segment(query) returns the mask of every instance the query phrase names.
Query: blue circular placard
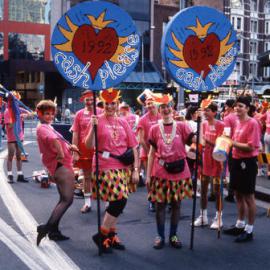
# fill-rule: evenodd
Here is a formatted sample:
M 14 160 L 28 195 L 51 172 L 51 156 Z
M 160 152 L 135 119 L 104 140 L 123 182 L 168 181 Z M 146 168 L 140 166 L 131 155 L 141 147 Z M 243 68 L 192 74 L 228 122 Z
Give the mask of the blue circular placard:
M 195 91 L 209 91 L 221 85 L 229 76 L 233 70 L 235 64 L 238 51 L 238 47 L 236 34 L 228 18 L 222 13 L 213 8 L 202 6 L 194 6 L 183 10 L 176 14 L 167 25 L 162 41 L 161 50 L 164 63 L 166 68 L 174 80 L 183 87 Z
M 61 17 L 56 26 L 52 36 L 51 47 L 53 60 L 57 68 L 63 77 L 75 86 L 93 90 L 99 90 L 109 88 L 118 84 L 126 78 L 135 67 L 139 58 L 140 43 L 140 39 L 135 26 L 130 16 L 123 10 L 117 6 L 107 2 L 97 1 L 95 2 L 86 2 L 76 5 Z

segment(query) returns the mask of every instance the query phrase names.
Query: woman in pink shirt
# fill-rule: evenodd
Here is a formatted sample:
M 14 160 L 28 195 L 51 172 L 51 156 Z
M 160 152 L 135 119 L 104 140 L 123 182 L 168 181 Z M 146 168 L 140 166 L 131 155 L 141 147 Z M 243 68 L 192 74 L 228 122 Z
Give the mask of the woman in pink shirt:
M 61 135 L 52 128 L 51 124 L 54 120 L 56 107 L 54 103 L 50 100 L 41 100 L 37 106 L 37 111 L 40 122 L 37 128 L 37 139 L 43 164 L 54 178 L 60 197 L 59 201 L 46 224 L 37 226 L 38 237 L 37 235 L 37 245 L 39 245 L 40 241 L 48 234 L 50 240 L 59 241 L 70 239 L 68 237 L 63 235 L 59 229 L 59 224 L 62 217 L 73 201 L 74 181 L 74 175 L 72 165 L 72 158 L 71 151 L 79 151 L 75 145 L 68 145 Z
M 186 197 L 189 198 L 192 196 L 192 185 L 189 168 L 186 159 L 185 143 L 190 144 L 192 138 L 194 134 L 186 123 L 173 120 L 173 103 L 171 95 L 164 95 L 162 99 L 159 99 L 159 111 L 162 118 L 157 124 L 152 126 L 149 133 L 150 152 L 148 158 L 147 176 L 146 181 L 149 192 L 148 199 L 156 204 L 156 219 L 158 235 L 155 240 L 153 248 L 158 249 L 163 248 L 165 243 L 165 212 L 166 204 L 171 203 L 171 219 L 169 240 L 172 247 L 177 248 L 182 248 L 181 242 L 177 236 L 177 229 L 180 212 L 180 201 Z
M 213 159 L 212 155 L 215 146 L 216 138 L 223 134 L 224 124 L 222 121 L 215 119 L 217 113 L 218 107 L 216 103 L 212 102 L 204 107 L 204 115 L 206 119 L 202 124 L 202 131 L 203 139 L 205 146 L 203 152 L 203 163 L 201 183 L 201 208 L 199 217 L 195 221 L 193 226 L 203 226 L 208 225 L 207 206 L 207 199 L 208 187 L 211 180 L 213 181 L 214 191 L 216 198 L 220 198 L 220 178 L 222 170 L 221 163 Z M 216 199 L 216 215 L 210 227 L 212 229 L 217 229 L 222 227 L 222 219 L 218 220 L 219 215 L 218 211 L 222 208 L 221 204 L 220 199 Z
M 90 148 L 95 146 L 94 133 L 93 125 L 97 125 L 98 143 L 98 178 L 100 182 L 99 191 L 100 198 L 104 201 L 109 202 L 101 227 L 101 234 L 98 233 L 93 236 L 93 240 L 98 247 L 101 240 L 103 253 L 111 253 L 113 248 L 122 250 L 126 249 L 117 236 L 116 231 L 116 224 L 119 216 L 125 207 L 129 193 L 135 190 L 135 185 L 139 181 L 138 160 L 138 154 L 136 148 L 138 144 L 134 134 L 126 120 L 119 117 L 116 114 L 119 103 L 119 97 L 120 91 L 115 89 L 109 89 L 101 92 L 100 97 L 104 104 L 104 113 L 98 116 L 92 116 L 90 130 L 86 138 L 86 146 Z M 130 159 L 130 164 L 126 165 L 118 157 L 125 153 L 128 149 L 134 156 L 134 160 Z M 93 173 L 92 184 L 92 193 L 94 199 L 97 195 L 97 185 L 95 176 Z M 93 166 L 93 172 L 97 171 L 94 157 Z
M 254 240 L 253 239 L 253 227 L 255 219 L 256 207 L 254 194 L 255 190 L 257 171 L 257 159 L 260 143 L 260 128 L 258 122 L 247 115 L 251 105 L 251 98 L 247 96 L 239 96 L 236 101 L 235 110 L 239 120 L 235 129 L 233 138 L 232 167 L 230 171 L 231 175 L 232 184 L 236 197 L 238 213 L 238 218 L 236 224 L 230 228 L 224 230 L 224 233 L 231 235 L 238 236 L 234 241 L 240 243 Z M 245 217 L 247 217 L 248 224 L 245 223 Z
M 79 168 L 83 171 L 83 186 L 84 204 L 80 211 L 83 213 L 87 213 L 91 211 L 91 180 L 92 166 L 92 162 L 94 151 L 93 149 L 87 149 L 85 145 L 85 138 L 87 134 L 88 128 L 89 123 L 93 114 L 93 93 L 89 90 L 85 90 L 82 94 L 80 101 L 84 103 L 85 107 L 77 112 L 75 116 L 74 122 L 71 129 L 73 133 L 72 139 L 72 143 L 77 146 L 80 152 L 80 156 L 77 152 L 74 153 L 74 160 L 76 161 L 74 165 Z M 98 108 L 96 113 L 100 114 L 101 110 Z
M 152 126 L 156 124 L 161 118 L 156 105 L 154 103 L 153 97 L 151 96 L 146 99 L 145 105 L 146 104 L 147 113 L 142 116 L 139 121 L 137 129 L 140 146 L 140 156 L 141 168 L 142 166 L 146 172 L 148 155 L 150 147 L 149 140 L 149 131 Z M 149 210 L 152 212 L 156 211 L 155 210 L 154 204 L 150 201 L 149 206 Z

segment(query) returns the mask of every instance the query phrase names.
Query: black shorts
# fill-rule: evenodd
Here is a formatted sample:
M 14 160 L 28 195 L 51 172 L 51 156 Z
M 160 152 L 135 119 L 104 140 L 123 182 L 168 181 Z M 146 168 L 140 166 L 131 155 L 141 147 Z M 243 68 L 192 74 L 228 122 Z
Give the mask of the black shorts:
M 258 170 L 257 163 L 257 157 L 250 157 L 252 158 L 234 159 L 233 157 L 232 161 L 230 173 L 231 177 L 231 185 L 232 189 L 240 193 L 245 194 L 253 194 L 255 191 L 256 179 Z

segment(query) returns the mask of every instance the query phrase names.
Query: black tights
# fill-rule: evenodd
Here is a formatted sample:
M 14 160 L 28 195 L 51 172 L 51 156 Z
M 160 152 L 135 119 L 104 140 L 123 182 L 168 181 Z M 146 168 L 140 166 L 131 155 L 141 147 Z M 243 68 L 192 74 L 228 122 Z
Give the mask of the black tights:
M 58 191 L 60 197 L 59 201 L 55 207 L 47 223 L 48 227 L 53 231 L 58 231 L 59 222 L 66 211 L 72 203 L 73 201 L 74 182 L 73 179 L 74 179 L 71 174 L 67 175 L 66 168 L 62 167 L 58 169 L 57 170 L 57 174 L 55 175 L 59 175 L 59 177 L 55 177 L 56 182 Z
M 158 233 L 160 237 L 164 239 L 165 237 L 165 217 L 166 203 L 156 203 L 156 220 Z M 170 232 L 170 237 L 177 234 L 177 228 L 180 216 L 180 202 L 176 202 L 175 201 L 171 202 L 171 213 Z

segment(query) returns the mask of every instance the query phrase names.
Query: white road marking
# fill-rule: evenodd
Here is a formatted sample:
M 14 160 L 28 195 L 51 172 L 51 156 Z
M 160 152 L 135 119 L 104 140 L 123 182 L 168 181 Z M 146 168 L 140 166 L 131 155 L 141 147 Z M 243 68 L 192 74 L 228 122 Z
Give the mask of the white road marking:
M 65 253 L 55 242 L 43 240 L 39 249 L 36 246 L 36 238 L 37 234 L 36 232 L 37 222 L 27 208 L 25 207 L 12 188 L 12 186 L 7 182 L 7 178 L 4 172 L 4 161 L 3 157 L 7 156 L 7 150 L 0 153 L 0 195 L 4 203 L 18 227 L 29 241 L 32 245 L 32 249 L 37 250 L 40 258 L 50 269 L 57 270 L 63 270 L 61 269 L 70 270 L 75 270 L 80 269 Z M 31 143 L 32 142 L 25 142 L 23 145 Z
M 35 270 L 39 270 L 50 269 L 44 264 L 43 264 L 39 257 L 36 253 L 32 252 L 32 247 L 30 243 L 24 238 L 15 231 L 12 227 L 7 224 L 0 218 L 0 241 L 2 241 L 16 256 L 20 258 L 22 262 L 23 262 L 31 269 Z

